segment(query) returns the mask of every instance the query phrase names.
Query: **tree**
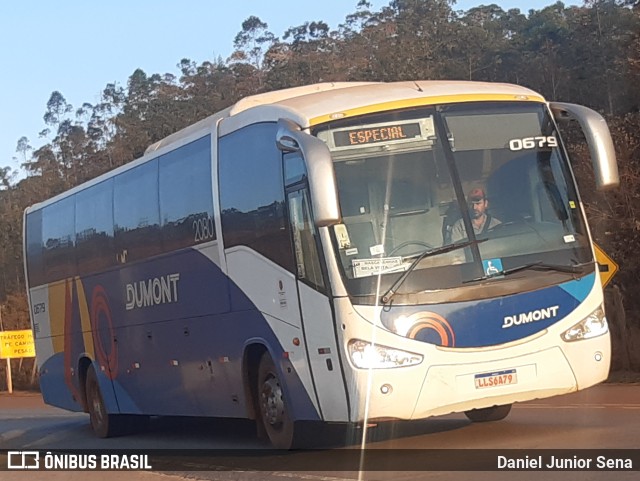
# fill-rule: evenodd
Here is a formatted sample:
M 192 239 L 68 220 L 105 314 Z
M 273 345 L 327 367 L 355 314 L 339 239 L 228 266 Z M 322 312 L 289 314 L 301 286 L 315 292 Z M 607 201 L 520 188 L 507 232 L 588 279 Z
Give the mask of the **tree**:
M 32 146 L 31 146 L 28 137 L 22 136 L 17 143 L 16 152 L 21 154 L 21 161 L 22 159 L 21 165 L 24 166 L 27 162 L 27 156 L 29 152 L 33 150 Z
M 321 21 L 315 21 L 289 28 L 284 34 L 283 39 L 289 43 L 281 42 L 273 45 L 266 55 L 269 68 L 268 81 L 271 86 L 277 83 L 280 87 L 310 84 L 330 80 L 336 80 L 335 76 L 337 59 L 335 45 L 336 39 L 332 36 L 328 25 Z
M 572 71 L 573 87 L 578 91 L 572 92 L 573 98 L 581 98 L 587 95 L 590 99 L 590 104 L 611 114 L 623 113 L 627 111 L 630 98 L 637 98 L 637 84 L 630 82 L 630 70 L 633 64 L 629 60 L 633 55 L 633 38 L 640 29 L 639 18 L 629 9 L 621 7 L 613 0 L 586 1 L 587 8 L 571 10 L 572 32 Z M 597 90 L 592 87 L 598 85 Z
M 68 104 L 62 94 L 58 91 L 53 91 L 47 103 L 47 109 L 44 115 L 45 124 L 56 127 L 63 119 L 65 115 L 73 110 L 72 105 Z
M 234 51 L 229 58 L 230 63 L 237 64 L 237 63 L 250 65 L 254 70 L 244 69 L 247 73 L 252 71 L 257 83 L 259 91 L 262 86 L 264 77 L 263 66 L 264 55 L 277 40 L 274 34 L 269 31 L 267 23 L 263 22 L 256 16 L 249 16 L 242 24 L 242 29 L 236 36 L 234 40 Z

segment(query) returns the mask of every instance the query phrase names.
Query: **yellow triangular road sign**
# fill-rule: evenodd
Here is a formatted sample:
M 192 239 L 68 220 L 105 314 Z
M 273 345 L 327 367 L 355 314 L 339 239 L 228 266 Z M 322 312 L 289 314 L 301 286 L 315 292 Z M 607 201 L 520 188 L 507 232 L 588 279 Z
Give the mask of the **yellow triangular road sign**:
M 619 268 L 618 264 L 614 261 L 594 242 L 594 247 L 596 259 L 599 268 L 601 281 L 603 288 L 608 284 L 618 270 Z

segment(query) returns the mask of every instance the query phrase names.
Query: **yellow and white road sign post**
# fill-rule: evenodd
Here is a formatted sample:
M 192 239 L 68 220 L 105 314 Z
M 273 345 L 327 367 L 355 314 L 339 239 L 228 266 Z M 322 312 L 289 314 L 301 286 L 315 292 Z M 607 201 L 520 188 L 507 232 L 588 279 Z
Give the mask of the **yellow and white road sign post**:
M 600 274 L 601 283 L 603 288 L 608 284 L 619 269 L 619 265 L 605 253 L 603 249 L 594 242 L 594 247 L 596 259 L 598 266 Z
M 20 330 L 4 331 L 0 332 L 0 358 L 9 359 L 31 357 L 35 357 L 35 347 L 32 330 L 29 329 L 25 330 Z
M 13 390 L 11 368 L 11 359 L 18 358 L 35 357 L 35 346 L 32 329 L 24 330 L 12 330 L 8 331 L 0 330 L 0 359 L 6 359 L 6 377 L 8 392 L 11 394 Z M 2 326 L 0 311 L 0 329 Z

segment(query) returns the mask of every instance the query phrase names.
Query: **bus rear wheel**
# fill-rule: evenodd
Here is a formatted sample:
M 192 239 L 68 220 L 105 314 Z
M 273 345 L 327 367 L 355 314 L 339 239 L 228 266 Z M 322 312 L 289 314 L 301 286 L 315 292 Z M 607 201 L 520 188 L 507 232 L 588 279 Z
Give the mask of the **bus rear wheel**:
M 512 407 L 511 403 L 506 405 L 501 405 L 484 408 L 465 411 L 465 415 L 473 422 L 483 422 L 498 421 L 504 419 L 509 414 Z
M 269 354 L 265 352 L 261 358 L 258 371 L 258 397 L 259 419 L 272 445 L 278 449 L 291 449 L 294 445 L 294 437 L 295 425 L 291 418 L 284 395 L 284 388 L 274 363 Z
M 104 438 L 120 435 L 123 427 L 123 419 L 118 415 L 108 414 L 99 385 L 96 373 L 94 367 L 90 366 L 87 373 L 85 388 L 88 412 L 89 412 L 91 426 L 97 437 Z

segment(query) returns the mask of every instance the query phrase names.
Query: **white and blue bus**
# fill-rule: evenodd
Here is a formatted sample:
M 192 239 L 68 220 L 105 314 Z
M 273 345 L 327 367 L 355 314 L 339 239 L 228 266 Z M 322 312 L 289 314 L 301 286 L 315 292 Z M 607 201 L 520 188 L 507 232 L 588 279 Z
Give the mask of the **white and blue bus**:
M 611 351 L 599 272 L 584 211 L 556 122 L 577 119 L 589 144 L 598 188 L 608 188 L 619 183 L 610 131 L 599 114 L 578 105 L 550 102 L 528 89 L 508 84 L 418 81 L 414 82 L 318 84 L 252 96 L 149 147 L 142 158 L 25 210 L 25 269 L 43 398 L 50 405 L 88 413 L 95 434 L 105 437 L 120 433 L 133 421 L 151 416 L 206 416 L 254 419 L 276 448 L 295 447 L 299 425 L 314 421 L 358 424 L 383 419 L 418 419 L 460 411 L 474 421 L 499 420 L 508 414 L 512 403 L 573 392 L 603 381 L 608 375 Z

